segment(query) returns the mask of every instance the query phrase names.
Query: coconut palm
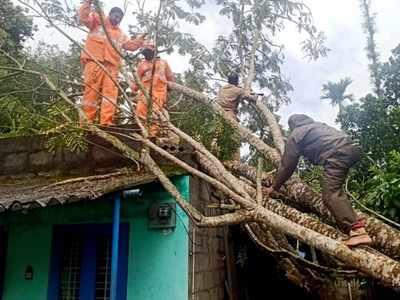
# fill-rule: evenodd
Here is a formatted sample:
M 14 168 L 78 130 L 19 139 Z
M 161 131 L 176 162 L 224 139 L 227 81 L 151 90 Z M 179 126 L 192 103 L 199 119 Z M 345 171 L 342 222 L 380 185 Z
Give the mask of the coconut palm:
M 346 90 L 348 87 L 352 82 L 352 81 L 349 77 L 345 77 L 347 78 L 342 79 L 338 82 L 333 82 L 329 81 L 322 86 L 322 92 L 321 99 L 326 99 L 330 100 L 330 104 L 333 106 L 339 105 L 339 113 L 343 111 L 344 104 L 343 106 L 343 104 L 345 99 L 349 99 L 351 102 L 353 99 L 353 94 L 346 94 Z

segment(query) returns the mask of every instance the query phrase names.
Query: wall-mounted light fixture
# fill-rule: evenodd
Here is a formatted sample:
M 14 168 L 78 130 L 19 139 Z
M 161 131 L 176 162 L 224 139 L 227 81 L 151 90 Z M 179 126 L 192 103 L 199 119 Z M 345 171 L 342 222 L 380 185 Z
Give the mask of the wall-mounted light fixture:
M 24 277 L 25 280 L 33 280 L 33 276 L 34 272 L 33 267 L 30 265 L 28 265 L 25 270 Z
M 131 189 L 129 190 L 123 190 L 122 192 L 122 196 L 125 200 L 127 198 L 132 198 L 141 197 L 143 194 L 142 190 L 138 189 Z

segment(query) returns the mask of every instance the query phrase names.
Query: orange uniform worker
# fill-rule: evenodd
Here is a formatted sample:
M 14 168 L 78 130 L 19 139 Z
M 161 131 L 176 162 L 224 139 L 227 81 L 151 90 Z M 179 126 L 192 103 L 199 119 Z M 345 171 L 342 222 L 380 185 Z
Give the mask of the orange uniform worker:
M 167 82 L 170 81 L 175 82 L 175 78 L 167 61 L 159 58 L 154 59 L 154 55 L 155 53 L 153 47 L 147 47 L 142 52 L 144 59 L 137 65 L 137 74 L 145 88 L 150 94 L 151 81 L 153 69 L 153 63 L 155 60 L 155 66 L 153 79 L 152 94 L 153 108 L 154 120 L 149 129 L 149 136 L 154 137 L 160 133 L 160 122 L 157 121 L 157 113 L 162 111 L 166 104 L 168 89 Z M 136 112 L 137 116 L 143 121 L 147 119 L 147 113 L 148 111 L 146 98 L 143 93 L 139 90 Z M 138 90 L 138 87 L 134 86 L 132 90 Z
M 115 47 L 119 50 L 123 49 L 133 51 L 143 46 L 145 37 L 141 36 L 136 39 L 130 39 L 120 30 L 119 25 L 123 17 L 123 11 L 117 7 L 112 8 L 107 18 L 104 18 L 104 29 L 103 28 L 99 14 L 92 9 L 91 4 L 91 0 L 86 0 L 79 10 L 79 17 L 80 23 L 86 26 L 90 31 L 86 39 L 85 50 L 81 55 L 81 62 L 84 67 L 84 82 L 85 86 L 83 98 L 82 108 L 86 115 L 89 123 L 93 123 L 97 110 L 98 102 L 101 96 L 100 119 L 100 124 L 105 125 L 112 125 L 117 103 L 118 92 L 118 88 L 114 82 L 117 81 L 121 60 L 120 56 L 108 39 L 104 30 L 105 29 L 113 43 Z M 93 59 L 100 61 L 112 76 L 107 75 Z

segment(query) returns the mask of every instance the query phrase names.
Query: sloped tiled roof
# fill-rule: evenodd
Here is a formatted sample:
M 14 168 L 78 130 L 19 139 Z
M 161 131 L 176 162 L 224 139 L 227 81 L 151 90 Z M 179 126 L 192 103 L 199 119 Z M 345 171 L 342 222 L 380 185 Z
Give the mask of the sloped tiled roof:
M 14 183 L 0 184 L 0 213 L 9 210 L 13 211 L 37 208 L 70 203 L 80 201 L 96 199 L 108 193 L 120 190 L 127 189 L 154 181 L 156 177 L 150 174 L 133 172 L 128 170 L 121 170 L 121 171 L 100 175 L 66 179 L 59 181 L 52 179 L 38 183 L 38 179 L 27 179 L 14 181 Z M 172 172 L 168 175 L 174 175 L 179 174 L 179 172 Z

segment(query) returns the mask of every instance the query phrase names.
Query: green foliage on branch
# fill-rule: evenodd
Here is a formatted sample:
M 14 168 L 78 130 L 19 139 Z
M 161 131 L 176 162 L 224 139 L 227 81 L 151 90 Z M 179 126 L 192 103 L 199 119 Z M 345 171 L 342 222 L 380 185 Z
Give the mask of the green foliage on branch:
M 0 136 L 9 136 L 26 135 L 46 131 L 53 127 L 66 123 L 67 121 L 63 116 L 64 111 L 58 108 L 66 106 L 58 95 L 48 87 L 41 76 L 19 72 L 17 69 L 8 71 L 0 70 L 0 74 L 3 75 L 3 79 L 0 83 L 0 96 L 2 109 L 0 109 Z M 73 98 L 80 95 L 81 91 L 81 86 L 79 82 L 81 75 L 79 60 L 79 56 L 73 48 L 67 52 L 61 51 L 57 47 L 41 44 L 36 50 L 31 53 L 21 51 L 18 60 L 22 63 L 24 63 L 26 68 L 32 70 L 45 74 L 62 90 Z M 76 123 L 78 119 L 76 111 L 70 106 L 66 115 Z M 8 67 L 17 68 L 16 64 L 12 60 L 8 59 L 4 62 Z
M 12 1 L 6 0 L 0 0 L 0 48 L 3 50 L 15 52 L 21 50 L 25 41 L 33 36 L 33 34 L 36 28 L 33 24 L 32 19 L 26 15 L 26 10 L 19 6 L 15 6 Z
M 373 165 L 370 169 L 372 176 L 366 183 L 364 187 L 366 187 L 366 196 L 364 199 L 365 204 L 384 214 L 386 216 L 396 221 L 400 221 L 400 151 L 392 150 L 388 156 L 388 161 L 386 165 Z
M 212 109 L 205 105 L 200 104 L 194 105 L 194 103 L 190 101 L 185 101 L 185 105 L 191 106 L 191 108 L 187 107 L 186 108 L 182 107 L 181 108 L 185 113 L 173 118 L 173 122 L 180 128 L 196 140 L 200 142 L 218 157 L 223 160 L 230 160 L 235 151 L 240 147 L 240 138 L 238 134 L 222 117 L 215 115 Z M 214 138 L 217 142 L 217 145 L 213 146 Z

